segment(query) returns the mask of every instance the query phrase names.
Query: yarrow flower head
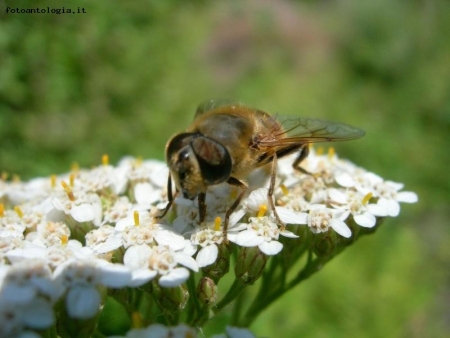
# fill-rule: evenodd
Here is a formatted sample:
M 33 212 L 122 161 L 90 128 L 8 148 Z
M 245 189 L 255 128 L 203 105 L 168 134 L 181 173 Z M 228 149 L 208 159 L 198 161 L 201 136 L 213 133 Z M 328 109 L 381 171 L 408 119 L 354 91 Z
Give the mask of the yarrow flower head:
M 199 327 L 214 313 L 218 313 L 244 289 L 260 278 L 268 279 L 263 285 L 285 285 L 270 279 L 285 275 L 302 254 L 310 253 L 306 268 L 316 271 L 348 244 L 379 226 L 383 218 L 399 216 L 400 203 L 417 203 L 417 194 L 403 191 L 403 184 L 392 182 L 340 158 L 332 151 L 327 154 L 312 150 L 309 157 L 301 163 L 303 171 L 292 168 L 293 157 L 279 161 L 273 196 L 269 197 L 267 177 L 264 171 L 257 171 L 250 180 L 248 192 L 231 215 L 228 208 L 235 202 L 240 190 L 227 184 L 212 185 L 205 194 L 206 213 L 204 222 L 200 222 L 199 201 L 176 196 L 170 209 L 163 218 L 159 217 L 167 203 L 168 192 L 166 188 L 168 172 L 165 163 L 128 157 L 113 167 L 104 156 L 101 165 L 90 170 L 74 169 L 66 174 L 37 179 L 27 182 L 0 180 L 0 336 L 16 336 L 60 329 L 58 321 L 68 319 L 94 320 L 108 306 L 107 297 L 114 297 L 130 315 L 135 327 L 142 327 L 141 311 L 148 308 L 147 319 L 152 316 L 164 318 L 170 327 L 154 326 L 129 332 L 129 337 L 154 332 L 169 336 L 178 332 L 195 337 L 191 327 L 177 325 L 181 318 L 188 318 L 188 325 Z M 220 279 L 231 272 L 232 263 L 236 280 L 226 297 L 218 301 Z M 274 268 L 287 270 L 272 274 L 262 274 L 269 259 L 280 259 Z M 226 337 L 232 337 L 250 333 L 237 328 L 227 328 Z M 71 327 L 64 335 L 80 335 L 81 328 Z M 154 300 L 154 307 L 142 306 L 150 298 Z M 224 231 L 224 221 L 228 219 L 228 229 Z M 261 298 L 269 293 L 260 291 Z M 190 315 L 181 317 L 182 311 Z

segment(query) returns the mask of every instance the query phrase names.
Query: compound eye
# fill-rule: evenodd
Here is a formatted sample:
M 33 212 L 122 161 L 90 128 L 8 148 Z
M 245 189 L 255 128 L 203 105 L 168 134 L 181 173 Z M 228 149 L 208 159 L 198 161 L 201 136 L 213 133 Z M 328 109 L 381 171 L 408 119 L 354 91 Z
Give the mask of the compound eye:
M 191 165 L 189 157 L 189 150 L 185 150 L 181 151 L 178 156 L 178 162 L 177 160 L 178 166 L 178 175 L 180 180 L 183 181 L 186 177 L 187 174 L 190 170 Z
M 223 145 L 205 136 L 200 136 L 193 139 L 191 145 L 196 156 L 203 179 L 209 184 L 217 184 L 225 181 L 230 177 L 232 168 L 232 161 L 228 151 Z
M 168 159 L 174 154 L 187 145 L 191 142 L 192 138 L 196 136 L 196 134 L 192 133 L 182 133 L 175 136 L 171 139 L 168 142 L 166 146 L 166 159 Z

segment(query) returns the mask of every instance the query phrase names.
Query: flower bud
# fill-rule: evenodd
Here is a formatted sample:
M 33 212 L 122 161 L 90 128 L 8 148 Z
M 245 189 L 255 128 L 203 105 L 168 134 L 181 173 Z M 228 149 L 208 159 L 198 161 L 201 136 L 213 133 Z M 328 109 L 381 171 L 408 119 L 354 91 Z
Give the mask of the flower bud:
M 229 250 L 226 244 L 222 243 L 223 244 L 217 245 L 219 251 L 216 261 L 212 264 L 202 268 L 203 273 L 208 277 L 212 279 L 217 283 L 219 279 L 229 272 L 230 259 L 230 255 Z
M 314 235 L 312 247 L 313 251 L 318 257 L 322 257 L 331 256 L 336 252 L 337 244 L 338 244 L 337 233 L 334 231 L 330 230 L 323 233 L 318 233 Z
M 262 274 L 264 270 L 268 257 L 260 251 L 259 247 L 245 247 L 240 250 L 237 260 L 235 268 L 235 274 L 238 279 L 244 284 L 248 285 L 252 285 Z
M 199 300 L 201 304 L 206 306 L 213 305 L 216 303 L 218 294 L 218 288 L 217 286 L 211 278 L 207 277 L 202 277 L 204 278 L 201 278 L 197 286 L 196 292 Z
M 182 285 L 176 287 L 170 288 L 165 288 L 160 286 L 157 282 L 153 282 L 152 285 L 153 286 L 152 290 L 156 301 L 163 312 L 173 317 L 177 316 L 181 310 L 185 307 L 189 297 L 189 294 L 186 288 Z

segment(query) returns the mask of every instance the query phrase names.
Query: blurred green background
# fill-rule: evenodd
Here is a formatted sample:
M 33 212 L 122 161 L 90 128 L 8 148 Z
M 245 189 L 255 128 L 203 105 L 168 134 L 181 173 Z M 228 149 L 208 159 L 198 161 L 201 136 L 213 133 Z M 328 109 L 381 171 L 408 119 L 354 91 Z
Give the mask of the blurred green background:
M 399 218 L 388 219 L 375 236 L 365 237 L 332 262 L 321 272 L 284 297 L 260 317 L 251 328 L 259 337 L 447 337 L 450 333 L 450 207 L 448 135 L 450 131 L 450 3 L 445 0 L 401 1 L 384 0 L 310 1 L 122 1 L 15 1 L 0 1 L 0 170 L 26 179 L 67 171 L 73 162 L 89 167 L 100 163 L 101 154 L 108 153 L 113 164 L 126 154 L 163 160 L 165 143 L 171 135 L 184 129 L 191 120 L 198 102 L 210 98 L 232 98 L 270 112 L 322 118 L 345 122 L 366 129 L 366 136 L 360 140 L 336 145 L 338 154 L 388 179 L 405 183 L 406 189 L 419 193 L 419 203 L 403 206 Z M 14 8 L 85 8 L 86 14 L 14 14 L 4 12 L 7 6 Z

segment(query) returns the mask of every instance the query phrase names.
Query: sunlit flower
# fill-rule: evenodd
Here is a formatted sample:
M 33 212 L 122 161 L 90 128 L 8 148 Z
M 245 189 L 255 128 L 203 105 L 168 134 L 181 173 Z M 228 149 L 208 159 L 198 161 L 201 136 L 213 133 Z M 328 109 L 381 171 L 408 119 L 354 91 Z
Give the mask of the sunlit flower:
M 108 225 L 104 225 L 96 229 L 94 229 L 85 235 L 86 241 L 86 246 L 92 249 L 95 253 L 102 254 L 115 250 L 122 246 L 122 242 L 120 234 L 115 231 L 117 230 L 113 227 Z
M 69 316 L 73 318 L 84 319 L 91 318 L 96 315 L 100 308 L 101 295 L 98 289 L 99 284 L 115 288 L 127 286 L 131 278 L 131 274 L 128 268 L 122 265 L 108 263 L 102 260 L 77 261 L 70 260 L 60 265 L 54 270 L 54 278 L 57 284 L 61 286 L 66 292 L 66 309 Z
M 356 224 L 364 227 L 371 228 L 376 225 L 376 216 L 381 217 L 387 216 L 387 210 L 378 204 L 369 203 L 370 198 L 373 197 L 371 193 L 366 194 L 365 196 L 356 191 L 348 190 L 344 192 L 336 189 L 331 189 L 328 191 L 331 205 L 337 209 L 346 210 L 350 211 Z
M 145 244 L 130 246 L 124 255 L 124 264 L 130 268 L 133 274 L 132 285 L 137 286 L 145 283 L 152 279 L 158 274 L 160 277 L 158 281 L 161 286 L 166 287 L 175 287 L 185 282 L 189 276 L 189 272 L 184 266 L 196 272 L 198 271 L 198 265 L 191 255 L 182 251 L 177 251 L 165 246 L 161 246 L 151 247 Z M 183 267 L 179 267 L 178 264 L 183 265 Z
M 71 196 L 67 192 L 61 191 L 54 196 L 52 200 L 54 208 L 63 212 L 67 215 L 70 215 L 76 222 L 91 222 L 95 225 L 100 225 L 102 216 L 102 209 L 100 197 L 94 193 L 87 193 L 81 190 L 77 190 Z
M 340 235 L 346 238 L 351 237 L 351 230 L 344 221 L 348 216 L 350 212 L 345 210 L 337 210 L 328 208 L 324 205 L 313 205 L 308 213 L 307 224 L 310 229 L 313 233 L 322 233 L 327 232 L 331 228 L 335 231 Z
M 258 246 L 261 251 L 267 255 L 274 255 L 278 253 L 282 250 L 283 246 L 278 240 L 280 234 L 286 237 L 296 238 L 297 236 L 291 232 L 285 229 L 281 230 L 275 222 L 274 217 L 263 216 L 263 217 L 249 217 L 249 223 L 246 230 L 241 231 L 236 234 L 229 234 L 228 237 L 233 242 L 244 247 L 251 247 Z
M 253 284 L 266 273 L 265 268 L 270 256 L 279 254 L 284 263 L 297 260 L 296 253 L 309 252 L 314 257 L 332 258 L 348 243 L 337 236 L 320 235 L 333 231 L 345 238 L 357 239 L 370 231 L 357 231 L 355 224 L 368 228 L 377 227 L 379 218 L 399 215 L 401 202 L 412 203 L 418 201 L 415 193 L 402 191 L 403 184 L 388 181 L 340 158 L 331 150 L 327 153 L 312 148 L 309 157 L 300 164 L 302 170 L 291 167 L 297 153 L 279 161 L 273 196 L 268 197 L 269 175 L 265 169 L 255 171 L 246 182 L 248 188 L 240 203 L 229 216 L 227 229 L 224 229 L 225 217 L 241 192 L 239 188 L 226 183 L 208 187 L 205 198 L 206 213 L 204 222 L 200 222 L 198 199 L 190 200 L 173 191 L 174 201 L 163 218 L 162 213 L 167 204 L 167 166 L 164 162 L 125 158 L 116 166 L 109 165 L 105 155 L 102 160 L 103 164 L 90 170 L 74 169 L 71 173 L 25 182 L 0 182 L 0 336 L 30 336 L 55 324 L 62 306 L 69 317 L 84 320 L 99 315 L 106 293 L 133 308 L 138 297 L 155 289 L 162 290 L 163 295 L 153 295 L 159 312 L 164 315 L 182 310 L 187 303 L 198 308 L 192 316 L 207 316 L 216 300 L 201 303 L 207 307 L 205 314 L 192 299 L 199 295 L 206 295 L 204 288 L 196 289 L 197 273 L 201 267 L 203 276 L 218 295 L 219 280 L 230 270 L 230 262 L 235 264 L 236 282 L 230 295 L 238 294 L 242 286 Z M 172 327 L 153 325 L 147 328 L 128 331 L 127 337 L 139 337 L 147 335 L 176 336 L 195 336 L 198 331 L 183 325 Z M 248 330 L 228 327 L 224 337 L 253 337 Z M 137 288 L 132 292 L 112 292 L 108 289 Z M 137 316 L 135 327 L 141 327 Z M 126 299 L 131 293 L 135 299 Z

